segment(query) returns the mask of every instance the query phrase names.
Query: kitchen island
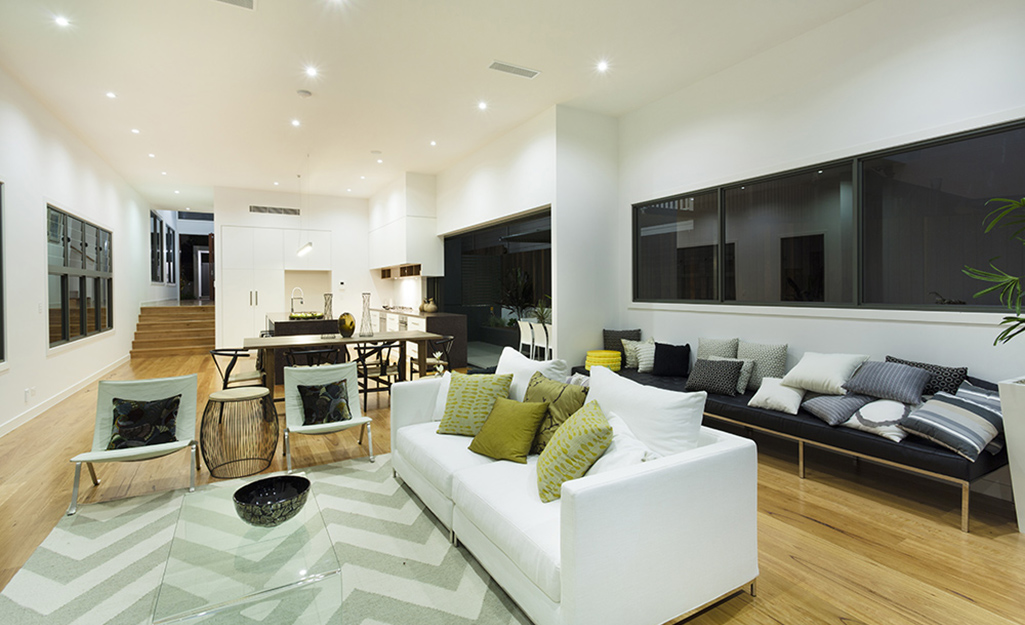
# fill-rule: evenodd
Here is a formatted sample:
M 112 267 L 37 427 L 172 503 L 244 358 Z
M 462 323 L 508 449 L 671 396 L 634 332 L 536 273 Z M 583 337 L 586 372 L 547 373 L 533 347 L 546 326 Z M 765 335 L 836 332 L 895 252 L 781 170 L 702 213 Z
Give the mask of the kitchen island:
M 449 370 L 467 367 L 467 323 L 465 315 L 441 312 L 428 313 L 404 308 L 371 308 L 371 324 L 375 332 L 412 330 L 428 332 L 455 337 L 449 356 Z M 410 357 L 414 359 L 418 357 L 418 346 L 410 345 Z

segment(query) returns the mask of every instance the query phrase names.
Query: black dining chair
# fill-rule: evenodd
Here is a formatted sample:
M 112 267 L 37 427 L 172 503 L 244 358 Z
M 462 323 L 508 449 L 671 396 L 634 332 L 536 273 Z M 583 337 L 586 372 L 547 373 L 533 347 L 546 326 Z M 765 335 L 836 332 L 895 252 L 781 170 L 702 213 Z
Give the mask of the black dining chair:
M 367 411 L 367 398 L 370 393 L 386 392 L 390 394 L 391 385 L 399 378 L 398 352 L 401 346 L 400 341 L 389 342 L 360 344 L 356 345 L 360 391 L 363 395 L 363 410 Z M 393 354 L 397 362 L 393 363 Z M 369 385 L 372 380 L 375 386 Z
M 448 369 L 450 354 L 454 341 L 454 336 L 445 336 L 442 338 L 427 342 L 424 371 L 419 370 L 418 359 L 410 359 L 411 378 L 413 373 L 417 373 L 419 378 L 438 370 L 439 365 L 442 372 Z M 440 354 L 440 357 L 436 357 L 435 354 Z

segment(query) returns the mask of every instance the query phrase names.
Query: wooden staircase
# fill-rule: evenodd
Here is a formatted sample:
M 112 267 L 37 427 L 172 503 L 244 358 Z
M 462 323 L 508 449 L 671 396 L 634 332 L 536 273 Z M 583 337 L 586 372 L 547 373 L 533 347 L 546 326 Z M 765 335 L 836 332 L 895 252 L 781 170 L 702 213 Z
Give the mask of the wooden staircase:
M 131 358 L 163 356 L 206 354 L 215 347 L 215 309 L 213 305 L 206 306 L 141 306 L 139 320 L 131 351 Z

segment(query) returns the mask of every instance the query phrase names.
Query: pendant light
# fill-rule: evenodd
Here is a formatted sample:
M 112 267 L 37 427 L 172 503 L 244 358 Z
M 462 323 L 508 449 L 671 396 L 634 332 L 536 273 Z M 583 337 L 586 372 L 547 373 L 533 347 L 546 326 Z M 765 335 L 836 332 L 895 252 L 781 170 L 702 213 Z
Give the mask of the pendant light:
M 299 181 L 300 205 L 300 237 L 303 237 L 302 228 L 303 198 L 302 175 L 297 173 L 297 177 Z M 313 244 L 312 240 L 308 240 L 304 244 L 300 246 L 296 253 L 297 257 L 302 257 L 310 253 L 313 248 Z M 309 154 L 307 154 L 307 172 L 309 172 Z

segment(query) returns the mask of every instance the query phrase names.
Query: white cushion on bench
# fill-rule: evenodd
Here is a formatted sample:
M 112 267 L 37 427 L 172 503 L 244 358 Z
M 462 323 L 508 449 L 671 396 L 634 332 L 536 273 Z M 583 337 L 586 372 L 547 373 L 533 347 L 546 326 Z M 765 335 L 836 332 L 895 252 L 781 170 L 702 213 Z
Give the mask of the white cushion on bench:
M 501 461 L 458 473 L 453 480 L 453 497 L 455 504 L 465 517 L 493 542 L 508 558 L 554 602 L 560 602 L 561 593 L 560 550 L 560 501 L 543 504 L 538 494 L 536 471 L 537 456 L 529 456 L 527 466 L 506 461 Z

